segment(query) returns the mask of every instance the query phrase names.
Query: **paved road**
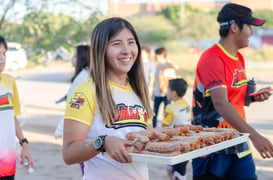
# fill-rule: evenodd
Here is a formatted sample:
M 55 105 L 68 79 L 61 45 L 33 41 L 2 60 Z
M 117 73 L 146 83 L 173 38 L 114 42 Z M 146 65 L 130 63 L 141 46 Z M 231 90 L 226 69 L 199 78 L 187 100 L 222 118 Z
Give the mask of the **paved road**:
M 78 165 L 68 166 L 63 163 L 61 155 L 61 140 L 53 138 L 53 133 L 58 122 L 62 117 L 64 108 L 64 104 L 55 104 L 56 100 L 64 95 L 69 86 L 69 79 L 73 69 L 68 65 L 64 64 L 64 65 L 59 64 L 54 66 L 24 70 L 17 72 L 7 72 L 12 74 L 16 78 L 20 94 L 24 104 L 25 114 L 27 120 L 24 129 L 24 133 L 31 139 L 31 149 L 36 166 L 34 174 L 28 175 L 26 172 L 21 166 L 18 166 L 18 172 L 16 176 L 16 180 L 27 179 L 33 180 L 60 179 L 80 179 L 80 173 Z M 273 101 L 272 96 L 269 101 L 262 103 L 257 103 L 246 109 L 248 120 L 253 127 L 273 141 L 273 112 L 272 114 Z M 255 160 L 257 165 L 258 175 L 264 180 L 273 180 L 273 160 L 262 160 L 255 150 L 254 151 Z M 164 165 L 149 164 L 150 176 L 150 180 L 159 180 L 168 179 Z M 259 87 L 270 85 L 273 87 L 273 73 L 266 71 L 266 80 L 261 74 L 261 72 L 254 72 L 250 75 L 257 77 Z M 185 98 L 191 103 L 191 89 L 189 89 Z M 189 177 L 186 179 L 191 179 L 191 169 L 189 164 L 188 167 L 188 171 Z

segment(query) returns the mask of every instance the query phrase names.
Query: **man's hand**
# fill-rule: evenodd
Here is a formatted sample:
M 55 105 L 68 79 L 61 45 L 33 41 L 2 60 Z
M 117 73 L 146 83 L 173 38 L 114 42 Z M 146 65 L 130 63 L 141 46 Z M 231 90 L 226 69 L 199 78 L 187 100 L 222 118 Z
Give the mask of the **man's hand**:
M 273 146 L 272 144 L 268 139 L 257 133 L 254 134 L 256 135 L 250 135 L 250 138 L 253 144 L 257 150 L 263 158 L 273 158 Z
M 273 90 L 269 87 L 265 87 L 267 88 L 263 88 L 256 92 L 254 96 L 253 94 L 254 101 L 258 101 L 259 102 L 267 100 L 271 95 L 270 91 Z

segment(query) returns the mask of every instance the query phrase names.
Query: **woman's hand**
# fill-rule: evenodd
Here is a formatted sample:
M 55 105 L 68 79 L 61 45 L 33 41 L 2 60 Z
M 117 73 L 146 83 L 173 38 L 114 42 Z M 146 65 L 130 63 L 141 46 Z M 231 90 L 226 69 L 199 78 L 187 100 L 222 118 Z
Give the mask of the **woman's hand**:
M 132 146 L 138 141 L 137 139 L 133 141 L 121 139 L 121 138 L 113 136 L 106 136 L 105 139 L 104 147 L 105 151 L 109 154 L 110 157 L 121 163 L 132 163 L 132 159 L 127 149 L 125 148 L 128 146 Z

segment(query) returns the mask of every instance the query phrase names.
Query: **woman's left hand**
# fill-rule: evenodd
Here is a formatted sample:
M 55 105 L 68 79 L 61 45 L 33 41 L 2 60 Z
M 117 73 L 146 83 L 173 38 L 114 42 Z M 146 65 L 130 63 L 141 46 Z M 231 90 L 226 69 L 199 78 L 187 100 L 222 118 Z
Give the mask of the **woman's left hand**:
M 132 146 L 138 141 L 137 139 L 133 141 L 121 139 L 121 138 L 113 136 L 106 136 L 105 139 L 104 148 L 111 158 L 112 158 L 121 163 L 131 163 L 132 161 L 132 159 L 127 149 L 125 148 L 128 146 Z

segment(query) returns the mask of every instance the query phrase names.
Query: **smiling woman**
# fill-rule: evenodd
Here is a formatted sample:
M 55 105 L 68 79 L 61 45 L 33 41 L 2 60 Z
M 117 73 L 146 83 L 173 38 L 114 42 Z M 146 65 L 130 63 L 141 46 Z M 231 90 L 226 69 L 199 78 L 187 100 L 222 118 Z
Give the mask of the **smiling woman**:
M 125 140 L 126 133 L 152 128 L 151 121 L 152 112 L 147 85 L 145 81 L 142 61 L 140 57 L 140 44 L 136 33 L 133 27 L 127 20 L 120 18 L 108 18 L 96 25 L 92 33 L 90 57 L 91 65 L 91 80 L 79 86 L 73 95 L 68 99 L 65 114 L 63 144 L 63 156 L 64 160 L 68 165 L 85 161 L 84 177 L 86 180 L 91 179 L 102 180 L 106 177 L 110 179 L 136 179 L 149 180 L 147 164 L 143 162 L 133 162 L 129 152 L 128 147 L 133 146 L 137 141 Z M 104 156 L 102 152 L 107 152 L 111 158 Z
M 107 48 L 106 58 L 107 60 L 106 62 L 108 67 L 107 72 L 109 76 L 110 80 L 111 80 L 120 84 L 125 85 L 126 85 L 127 81 L 127 74 L 135 62 L 138 53 L 138 49 L 135 38 L 133 36 L 131 32 L 126 28 L 124 28 L 118 33 L 110 39 Z

